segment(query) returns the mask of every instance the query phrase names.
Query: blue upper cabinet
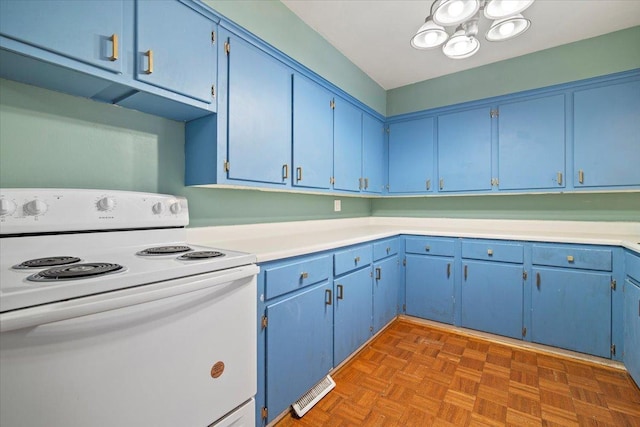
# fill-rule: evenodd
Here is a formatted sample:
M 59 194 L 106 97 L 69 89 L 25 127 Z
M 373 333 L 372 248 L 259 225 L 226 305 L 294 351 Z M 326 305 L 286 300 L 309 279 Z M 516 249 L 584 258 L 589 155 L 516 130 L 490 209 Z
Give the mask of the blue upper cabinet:
M 434 119 L 430 117 L 389 124 L 389 153 L 388 157 L 389 193 L 419 193 L 432 191 L 434 133 Z
M 123 72 L 124 47 L 133 41 L 127 40 L 124 31 L 124 0 L 105 0 L 83 1 L 72 0 L 47 1 L 1 0 L 0 5 L 0 34 L 10 39 L 106 70 L 117 73 Z
M 563 188 L 565 183 L 565 96 L 561 94 L 541 98 L 515 102 L 500 105 L 498 123 L 498 173 L 500 190 L 517 190 Z
M 442 115 L 438 117 L 438 189 L 443 192 L 473 191 L 492 190 L 492 170 L 491 111 L 488 106 L 474 109 Z
M 334 122 L 334 189 L 355 192 L 359 192 L 363 186 L 363 182 L 361 174 L 362 156 L 362 118 L 363 112 L 352 104 L 341 98 L 335 97 Z
M 167 90 L 207 103 L 213 103 L 215 91 L 214 87 L 217 65 L 215 23 L 182 3 L 175 1 L 137 0 L 136 50 L 135 55 L 135 73 L 136 79 Z
M 385 135 L 383 122 L 367 114 L 363 114 L 362 162 L 363 192 L 372 193 L 382 193 L 386 183 L 384 179 L 385 149 Z
M 329 189 L 332 172 L 333 134 L 333 94 L 318 84 L 306 78 L 296 74 L 293 78 L 293 186 L 298 187 Z
M 291 178 L 291 134 L 292 124 L 291 87 L 292 71 L 283 64 L 243 39 L 232 35 L 227 41 L 228 45 L 226 61 L 228 81 L 227 106 L 227 120 L 228 180 L 275 184 L 285 186 L 289 185 Z
M 640 156 L 640 79 L 628 82 L 578 91 L 574 92 L 574 170 L 573 182 L 575 188 L 608 186 L 619 187 L 640 185 L 640 167 L 638 167 Z

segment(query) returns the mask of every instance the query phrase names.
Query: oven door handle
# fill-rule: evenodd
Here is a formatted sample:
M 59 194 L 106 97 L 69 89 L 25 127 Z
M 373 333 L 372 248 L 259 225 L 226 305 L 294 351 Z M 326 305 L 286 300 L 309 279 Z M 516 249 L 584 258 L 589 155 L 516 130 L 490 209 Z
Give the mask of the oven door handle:
M 227 285 L 233 282 L 254 277 L 258 274 L 260 268 L 253 264 L 245 266 L 189 277 L 172 280 L 80 298 L 17 310 L 0 314 L 0 332 L 3 332 L 42 325 L 55 322 L 99 313 L 150 302 L 205 289 Z

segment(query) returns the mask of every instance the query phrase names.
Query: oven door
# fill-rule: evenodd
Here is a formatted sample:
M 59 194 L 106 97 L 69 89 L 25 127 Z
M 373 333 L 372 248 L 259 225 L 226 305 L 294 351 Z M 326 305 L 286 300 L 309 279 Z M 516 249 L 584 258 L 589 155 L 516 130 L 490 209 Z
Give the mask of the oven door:
M 242 267 L 5 313 L 0 315 L 0 423 L 3 427 L 24 426 L 110 426 L 208 426 L 252 397 L 256 390 L 256 316 L 255 303 L 257 266 L 251 265 Z

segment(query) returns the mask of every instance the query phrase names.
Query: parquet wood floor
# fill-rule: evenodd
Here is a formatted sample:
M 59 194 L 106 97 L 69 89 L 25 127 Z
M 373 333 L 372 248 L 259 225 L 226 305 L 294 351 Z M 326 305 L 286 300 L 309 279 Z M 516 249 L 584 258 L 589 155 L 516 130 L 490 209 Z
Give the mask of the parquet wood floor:
M 351 360 L 332 375 L 338 385 L 329 394 L 301 419 L 289 414 L 278 423 L 277 427 L 304 426 L 535 426 L 640 426 L 640 391 L 626 372 L 597 364 L 562 358 L 434 328 L 399 318 Z

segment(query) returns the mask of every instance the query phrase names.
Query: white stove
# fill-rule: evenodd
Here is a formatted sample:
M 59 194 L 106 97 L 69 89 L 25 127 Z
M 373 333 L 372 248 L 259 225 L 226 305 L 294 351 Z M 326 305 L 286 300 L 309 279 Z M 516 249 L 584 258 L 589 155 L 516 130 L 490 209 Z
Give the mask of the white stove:
M 161 426 L 220 424 L 250 412 L 245 425 L 253 425 L 253 398 L 255 392 L 256 324 L 255 315 L 256 275 L 255 256 L 227 250 L 193 245 L 185 241 L 189 210 L 186 199 L 174 196 L 117 191 L 54 189 L 0 189 L 0 372 L 1 426 L 19 425 L 76 426 L 146 425 Z

